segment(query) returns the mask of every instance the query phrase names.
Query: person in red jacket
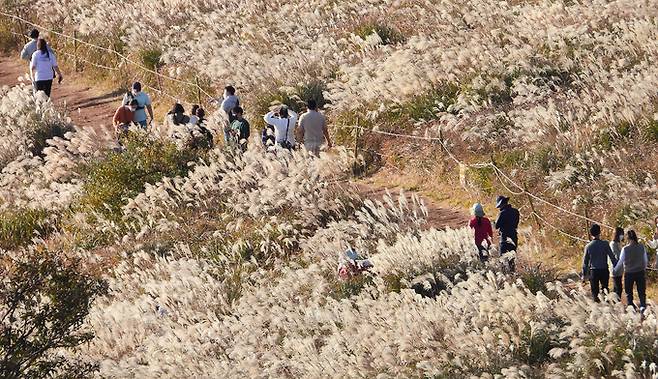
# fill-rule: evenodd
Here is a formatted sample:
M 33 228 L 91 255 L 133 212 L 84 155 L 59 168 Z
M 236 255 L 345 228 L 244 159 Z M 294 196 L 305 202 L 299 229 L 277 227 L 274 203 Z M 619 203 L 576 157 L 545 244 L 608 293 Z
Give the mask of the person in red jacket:
M 485 215 L 482 205 L 479 202 L 473 205 L 473 213 L 474 217 L 469 221 L 469 227 L 474 230 L 474 237 L 480 260 L 484 262 L 488 259 L 488 250 L 492 243 L 493 233 L 491 222 Z M 486 248 L 484 243 L 486 240 Z

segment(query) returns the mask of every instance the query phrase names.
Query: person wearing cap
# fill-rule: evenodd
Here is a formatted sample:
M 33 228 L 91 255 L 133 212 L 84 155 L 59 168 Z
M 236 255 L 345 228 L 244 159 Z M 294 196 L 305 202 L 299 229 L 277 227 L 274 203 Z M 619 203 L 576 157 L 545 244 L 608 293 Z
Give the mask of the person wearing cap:
M 598 296 L 601 290 L 608 291 L 608 287 L 610 272 L 609 273 L 608 258 L 612 263 L 613 268 L 617 264 L 617 260 L 610 246 L 609 242 L 600 238 L 601 228 L 597 223 L 590 226 L 590 234 L 592 239 L 585 247 L 583 256 L 582 277 L 583 282 L 589 275 L 590 287 L 592 296 L 595 301 L 599 301 Z
M 137 100 L 138 105 L 134 114 L 133 121 L 144 129 L 148 126 L 149 120 L 147 116 L 146 109 L 151 120 L 153 120 L 154 116 L 150 97 L 144 92 L 142 92 L 142 86 L 140 82 L 134 82 L 130 91 L 124 96 L 122 104 L 130 104 L 133 99 Z
M 29 34 L 31 41 L 25 44 L 20 54 L 20 59 L 30 62 L 32 57 L 34 53 L 37 49 L 37 44 L 39 37 L 40 33 L 39 33 L 38 29 L 32 29 Z M 54 54 L 51 48 L 48 44 L 47 48 L 50 54 Z
M 137 109 L 138 103 L 136 99 L 132 99 L 129 104 L 121 105 L 116 111 L 113 118 L 113 125 L 115 126 L 117 134 L 121 135 L 125 134 L 132 123 L 134 118 L 134 113 Z
M 298 116 L 297 113 L 289 109 L 286 105 L 282 105 L 278 112 L 271 111 L 264 116 L 264 121 L 268 124 L 273 126 L 275 131 L 275 140 L 277 145 L 289 150 L 293 149 L 295 145 L 295 140 L 294 131 Z
M 517 231 L 520 218 L 519 211 L 511 206 L 509 203 L 509 197 L 498 195 L 496 202 L 496 208 L 500 210 L 498 218 L 495 223 L 495 226 L 499 233 L 500 237 L 500 247 L 499 249 L 501 258 L 505 254 L 512 251 L 517 251 L 518 241 L 518 235 Z M 515 271 L 515 262 L 513 258 L 509 262 L 510 270 Z
M 299 117 L 299 125 L 297 129 L 297 135 L 300 141 L 309 152 L 315 156 L 319 156 L 321 146 L 326 142 L 328 147 L 331 148 L 332 144 L 329 135 L 325 116 L 318 111 L 317 103 L 313 98 L 307 101 L 307 111 Z
M 469 223 L 469 227 L 474 230 L 474 237 L 480 260 L 484 262 L 488 259 L 488 252 L 489 248 L 492 244 L 493 233 L 491 223 L 489 219 L 485 217 L 485 213 L 483 207 L 480 203 L 475 203 L 472 209 L 472 212 L 474 216 Z M 487 243 L 486 248 L 483 243 L 486 241 Z M 483 254 L 487 252 L 486 256 Z

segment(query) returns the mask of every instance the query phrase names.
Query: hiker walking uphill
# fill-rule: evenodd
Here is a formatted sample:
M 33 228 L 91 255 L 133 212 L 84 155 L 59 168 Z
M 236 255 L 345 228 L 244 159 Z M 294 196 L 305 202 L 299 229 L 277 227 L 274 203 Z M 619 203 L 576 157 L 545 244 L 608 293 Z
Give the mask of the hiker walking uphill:
M 500 210 L 499 216 L 495 223 L 495 226 L 499 233 L 500 237 L 500 245 L 499 250 L 501 258 L 505 254 L 512 251 L 517 251 L 518 243 L 518 233 L 517 231 L 520 218 L 519 211 L 511 206 L 509 203 L 509 198 L 501 195 L 497 197 L 496 204 L 496 208 Z M 515 259 L 510 257 L 509 264 L 510 270 L 515 272 Z
M 20 59 L 30 62 L 32 57 L 32 56 L 37 49 L 37 45 L 40 33 L 37 29 L 32 29 L 29 34 L 31 41 L 25 44 L 20 54 Z M 52 49 L 48 46 L 49 53 L 53 53 Z
M 489 219 L 485 217 L 485 213 L 481 204 L 479 203 L 475 203 L 472 211 L 474 216 L 469 223 L 469 227 L 474 230 L 474 237 L 480 260 L 483 262 L 487 260 L 489 256 L 489 249 L 492 244 L 493 233 L 491 223 Z M 484 246 L 483 242 L 487 242 L 486 247 Z
M 318 111 L 317 102 L 312 99 L 307 102 L 307 112 L 301 115 L 299 119 L 299 127 L 297 132 L 297 136 L 308 152 L 316 156 L 319 156 L 321 146 L 326 142 L 328 147 L 331 148 L 332 144 L 329 135 L 326 122 L 326 117 Z
M 648 264 L 648 258 L 646 250 L 644 246 L 638 242 L 638 238 L 634 230 L 627 231 L 628 244 L 622 250 L 619 260 L 614 267 L 615 274 L 620 276 L 623 271 L 624 277 L 624 285 L 627 302 L 627 305 L 635 306 L 633 299 L 633 286 L 636 285 L 640 304 L 640 312 L 646 308 L 646 271 Z
M 242 117 L 244 112 L 241 107 L 235 107 L 232 111 L 234 118 L 234 120 L 231 124 L 229 132 L 229 144 L 243 152 L 247 150 L 248 141 L 250 136 L 250 125 L 248 121 Z
M 622 242 L 624 239 L 624 228 L 616 227 L 614 234 L 613 239 L 610 243 L 610 247 L 617 261 L 619 261 L 621 253 L 622 247 Z M 613 290 L 619 298 L 621 298 L 623 286 L 622 281 L 622 275 L 613 270 L 612 274 L 613 282 Z
M 229 142 L 229 130 L 233 121 L 236 120 L 232 112 L 234 108 L 239 106 L 240 102 L 239 98 L 236 94 L 236 89 L 232 86 L 229 85 L 225 87 L 222 101 L 220 107 L 223 112 L 228 120 L 224 128 L 224 138 L 225 142 Z
M 295 146 L 295 142 L 294 131 L 297 120 L 297 113 L 289 109 L 284 105 L 279 108 L 278 112 L 271 111 L 264 116 L 264 121 L 268 124 L 274 127 L 276 145 L 288 150 L 292 150 Z
M 136 99 L 132 99 L 130 103 L 125 105 L 121 105 L 116 111 L 113 118 L 113 123 L 118 137 L 124 136 L 127 133 L 130 126 L 133 122 L 134 116 L 134 112 L 136 111 L 138 104 Z
M 617 260 L 611 249 L 608 241 L 600 240 L 601 229 L 598 224 L 593 224 L 590 228 L 590 234 L 593 240 L 588 243 L 584 250 L 582 272 L 582 280 L 584 281 L 589 277 L 591 292 L 593 299 L 598 302 L 600 290 L 608 291 L 608 285 L 610 273 L 608 267 L 608 258 L 611 262 L 613 267 L 617 264 Z
M 134 99 L 138 101 L 138 105 L 134 114 L 133 121 L 137 124 L 146 129 L 149 123 L 149 116 L 151 121 L 153 120 L 154 116 L 150 96 L 142 91 L 142 86 L 140 82 L 134 82 L 130 90 L 123 96 L 122 104 L 129 104 Z M 147 116 L 147 112 L 148 110 L 148 118 Z
M 38 39 L 37 44 L 37 50 L 32 54 L 30 66 L 30 72 L 35 92 L 43 91 L 49 98 L 51 94 L 52 84 L 56 73 L 58 77 L 58 82 L 61 83 L 63 79 L 63 76 L 58 66 L 55 54 L 48 48 L 47 42 L 43 39 Z

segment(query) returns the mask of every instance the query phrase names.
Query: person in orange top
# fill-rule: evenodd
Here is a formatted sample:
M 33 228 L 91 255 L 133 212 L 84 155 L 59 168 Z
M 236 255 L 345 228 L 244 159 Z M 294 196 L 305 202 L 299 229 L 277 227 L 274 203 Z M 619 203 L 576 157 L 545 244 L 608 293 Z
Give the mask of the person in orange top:
M 478 249 L 478 253 L 481 261 L 486 261 L 488 258 L 488 251 L 492 243 L 493 234 L 491 222 L 488 218 L 484 217 L 485 215 L 482 205 L 479 202 L 473 205 L 473 213 L 474 217 L 469 221 L 469 227 L 474 230 L 474 237 L 476 246 Z M 486 248 L 483 243 L 486 241 L 487 243 Z M 485 257 L 484 252 L 487 252 Z
M 129 126 L 133 123 L 134 112 L 136 111 L 138 104 L 137 100 L 133 99 L 130 103 L 125 105 L 121 105 L 116 111 L 113 118 L 113 123 L 115 127 L 118 135 L 125 134 L 128 130 Z

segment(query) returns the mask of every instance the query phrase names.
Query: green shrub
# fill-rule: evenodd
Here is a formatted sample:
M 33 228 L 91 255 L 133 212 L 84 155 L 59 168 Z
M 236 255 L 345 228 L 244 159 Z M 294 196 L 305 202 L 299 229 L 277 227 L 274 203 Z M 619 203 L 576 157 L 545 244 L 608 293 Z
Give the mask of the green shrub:
M 546 296 L 550 296 L 548 289 L 547 284 L 558 280 L 558 272 L 553 268 L 542 267 L 541 263 L 537 264 L 524 263 L 520 265 L 520 269 L 518 275 L 521 280 L 527 289 L 531 291 L 534 294 L 541 292 Z
M 456 83 L 445 83 L 436 86 L 427 92 L 420 94 L 388 113 L 380 116 L 380 120 L 398 123 L 400 125 L 413 125 L 414 122 L 422 120 L 428 121 L 437 119 L 440 112 L 448 112 L 453 114 L 457 114 L 458 110 L 451 107 L 456 103 L 461 88 Z
M 132 133 L 124 140 L 124 150 L 120 152 L 111 152 L 103 159 L 94 162 L 83 168 L 86 181 L 83 186 L 83 193 L 77 205 L 83 210 L 100 212 L 109 217 L 118 217 L 122 206 L 126 203 L 126 199 L 131 198 L 143 191 L 146 183 L 153 184 L 165 177 L 183 176 L 187 174 L 189 167 L 188 163 L 197 159 L 196 152 L 189 149 L 180 150 L 171 142 L 160 140 L 151 140 L 145 135 Z
M 83 273 L 77 259 L 67 259 L 56 253 L 37 251 L 30 251 L 17 257 L 6 255 L 0 256 L 0 302 L 0 347 L 3 357 L 0 363 L 0 378 L 83 378 L 92 377 L 97 365 L 93 363 L 68 358 L 57 350 L 74 348 L 93 339 L 93 332 L 80 330 L 89 312 L 94 299 L 107 293 L 107 283 L 99 279 Z
M 650 120 L 652 121 L 648 122 L 645 128 L 645 132 L 646 138 L 649 142 L 658 142 L 658 120 Z
M 48 214 L 45 210 L 22 209 L 24 210 L 4 211 L 0 212 L 0 248 L 8 250 L 27 245 L 31 242 L 32 238 L 36 235 L 44 236 L 51 232 L 54 228 L 47 222 Z
M 381 38 L 384 45 L 403 43 L 405 39 L 404 35 L 396 29 L 385 24 L 374 21 L 365 21 L 356 27 L 353 33 L 365 40 L 370 35 L 377 33 L 380 38 Z
M 154 49 L 147 49 L 140 51 L 139 55 L 141 63 L 148 68 L 156 70 L 165 64 L 161 61 L 162 50 L 153 48 Z

